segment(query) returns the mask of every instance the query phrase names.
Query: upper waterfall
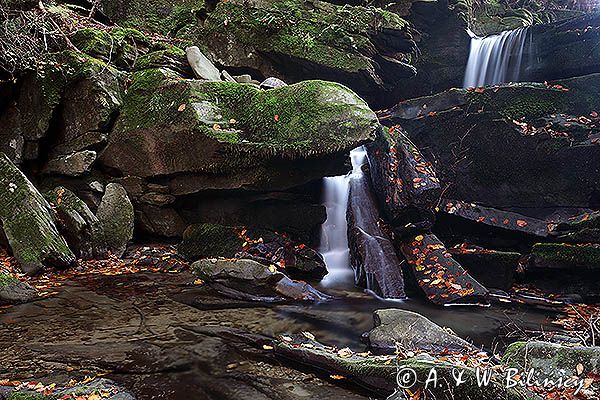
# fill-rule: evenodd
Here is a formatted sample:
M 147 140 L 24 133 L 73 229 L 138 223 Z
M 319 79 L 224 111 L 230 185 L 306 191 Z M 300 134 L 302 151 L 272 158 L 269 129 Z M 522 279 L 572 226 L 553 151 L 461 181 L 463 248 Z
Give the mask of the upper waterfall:
M 523 67 L 523 56 L 525 47 L 529 37 L 529 27 L 514 30 L 501 32 L 500 34 L 492 35 L 484 37 L 478 37 L 469 32 L 472 36 L 468 61 L 464 79 L 463 87 L 477 87 L 508 82 L 515 82 L 519 80 L 521 71 Z

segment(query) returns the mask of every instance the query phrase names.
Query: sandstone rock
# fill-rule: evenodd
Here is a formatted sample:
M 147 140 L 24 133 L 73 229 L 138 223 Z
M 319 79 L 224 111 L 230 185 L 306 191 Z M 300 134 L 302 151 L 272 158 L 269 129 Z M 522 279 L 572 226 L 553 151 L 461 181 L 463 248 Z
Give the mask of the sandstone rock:
M 195 74 L 197 78 L 206 80 L 211 81 L 220 81 L 221 75 L 219 71 L 205 55 L 201 52 L 197 46 L 194 46 L 186 48 L 186 53 L 187 59 Z
M 65 267 L 75 262 L 75 257 L 69 248 L 63 237 L 59 234 L 54 222 L 51 209 L 48 203 L 32 184 L 3 153 L 0 153 L 0 218 L 4 232 L 14 255 L 24 272 L 31 274 L 38 272 L 46 265 L 50 266 Z
M 285 180 L 285 187 L 291 187 L 322 177 L 324 166 L 340 162 L 344 153 L 360 144 L 371 140 L 378 124 L 375 115 L 361 99 L 342 85 L 319 81 L 310 81 L 262 92 L 251 86 L 227 82 L 178 81 L 173 74 L 163 70 L 146 70 L 135 73 L 123 108 L 101 158 L 104 165 L 117 170 L 123 174 L 143 177 L 164 176 L 188 177 L 184 194 L 194 193 L 209 187 L 206 182 L 215 179 L 227 179 L 221 189 L 237 187 L 249 188 L 266 187 Z M 173 187 L 171 193 L 178 194 Z M 181 153 L 181 148 L 189 149 Z M 139 111 L 147 110 L 150 114 Z
M 381 98 L 381 93 L 400 86 L 402 79 L 414 76 L 416 71 L 412 66 L 410 53 L 416 48 L 406 21 L 394 14 L 374 7 L 340 6 L 314 0 L 307 9 L 302 1 L 272 2 L 235 0 L 227 2 L 220 2 L 208 16 L 202 29 L 195 25 L 189 25 L 181 31 L 205 44 L 213 59 L 227 67 L 244 67 L 259 70 L 263 76 L 278 76 L 290 83 L 313 78 L 337 81 L 349 86 L 367 100 L 375 102 Z M 332 26 L 336 27 L 335 32 L 329 32 Z
M 292 280 L 272 266 L 267 266 L 251 260 L 227 260 L 205 259 L 195 262 L 192 266 L 195 273 L 202 279 L 208 282 L 219 291 L 231 297 L 256 301 L 276 302 L 286 299 L 306 301 L 326 301 L 330 297 L 318 291 L 308 284 L 304 282 Z
M 77 197 L 74 193 L 63 187 L 58 187 L 47 193 L 46 197 L 56 212 L 60 230 L 66 238 L 67 242 L 78 258 L 87 259 L 104 259 L 108 255 L 105 240 L 105 235 L 98 219 L 83 201 Z
M 436 353 L 447 351 L 463 353 L 469 353 L 476 350 L 475 346 L 442 328 L 425 317 L 414 312 L 398 309 L 384 309 L 374 311 L 374 328 L 366 334 L 370 347 L 379 352 L 383 352 L 387 354 L 393 354 L 398 350 L 405 352 L 419 350 Z
M 36 290 L 28 284 L 20 281 L 16 278 L 6 273 L 0 272 L 0 304 L 16 304 L 29 302 L 34 300 L 39 297 Z
M 468 304 L 487 303 L 488 290 L 466 272 L 447 250 L 442 242 L 433 234 L 421 234 L 400 242 L 399 249 L 405 257 L 418 285 L 429 301 L 439 305 L 450 304 Z
M 136 216 L 139 223 L 139 228 L 144 232 L 154 236 L 158 236 L 170 238 L 181 238 L 188 225 L 182 218 L 177 210 L 170 208 L 160 207 L 141 203 L 136 206 Z
M 97 155 L 95 151 L 88 150 L 84 150 L 65 156 L 60 156 L 49 161 L 44 168 L 44 173 L 49 174 L 56 174 L 70 176 L 80 176 L 90 172 L 93 163 L 96 161 Z
M 115 183 L 111 183 L 106 186 L 105 193 L 99 206 L 96 214 L 102 230 L 104 234 L 104 241 L 109 251 L 114 255 L 119 257 L 125 252 L 128 242 L 133 238 L 134 224 L 134 210 L 125 190 L 120 184 Z
M 406 297 L 403 277 L 402 264 L 396 253 L 392 240 L 379 224 L 379 212 L 378 203 L 370 187 L 367 175 L 360 177 L 351 177 L 349 184 L 349 195 L 346 216 L 348 224 L 348 239 L 351 265 L 354 270 L 355 282 L 359 286 L 367 288 L 385 298 L 394 299 L 402 299 Z

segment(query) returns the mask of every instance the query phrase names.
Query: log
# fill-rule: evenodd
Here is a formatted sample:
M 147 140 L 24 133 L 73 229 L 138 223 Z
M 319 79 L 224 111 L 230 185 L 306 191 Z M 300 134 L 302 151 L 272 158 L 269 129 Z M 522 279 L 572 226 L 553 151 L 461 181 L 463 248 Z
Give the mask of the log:
M 350 186 L 347 212 L 348 230 L 348 240 L 350 251 L 351 265 L 355 272 L 355 279 L 358 286 L 365 287 L 386 298 L 402 299 L 406 297 L 404 289 L 404 282 L 401 262 L 398 258 L 392 242 L 387 234 L 383 231 L 379 225 L 380 218 L 376 200 L 371 191 L 366 174 L 359 177 L 350 179 L 349 186 Z
M 435 221 L 435 215 L 434 210 L 441 195 L 441 187 L 430 162 L 424 159 L 420 152 L 404 133 L 400 127 L 395 126 L 387 130 L 380 131 L 377 140 L 367 146 L 368 156 L 374 190 L 382 206 L 385 216 L 397 232 L 403 234 L 430 229 Z
M 447 250 L 442 242 L 433 234 L 428 233 L 415 236 L 411 239 L 400 242 L 400 250 L 404 255 L 419 287 L 431 302 L 438 305 L 487 303 L 488 290 L 470 275 L 462 267 Z

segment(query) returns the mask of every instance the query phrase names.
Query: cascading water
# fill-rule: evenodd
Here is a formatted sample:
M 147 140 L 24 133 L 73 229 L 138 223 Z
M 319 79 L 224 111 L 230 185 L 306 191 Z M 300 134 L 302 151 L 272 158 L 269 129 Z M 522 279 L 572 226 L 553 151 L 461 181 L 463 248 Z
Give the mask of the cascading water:
M 518 82 L 523 68 L 525 46 L 527 45 L 528 38 L 530 39 L 529 28 L 525 27 L 510 31 L 505 31 L 499 34 L 487 36 L 482 38 L 476 36 L 470 32 L 472 38 L 471 39 L 470 51 L 465 74 L 463 87 L 467 88 L 472 87 L 477 87 L 508 82 Z M 529 41 L 529 47 L 531 44 L 531 39 Z
M 323 256 L 329 272 L 322 281 L 321 285 L 328 286 L 346 284 L 352 284 L 354 280 L 354 274 L 350 266 L 350 255 L 347 232 L 347 223 L 346 216 L 348 201 L 350 179 L 361 178 L 363 174 L 361 167 L 366 159 L 366 149 L 362 146 L 350 152 L 352 171 L 346 175 L 324 178 L 323 193 L 324 203 L 328 217 L 321 227 L 320 246 L 319 251 Z

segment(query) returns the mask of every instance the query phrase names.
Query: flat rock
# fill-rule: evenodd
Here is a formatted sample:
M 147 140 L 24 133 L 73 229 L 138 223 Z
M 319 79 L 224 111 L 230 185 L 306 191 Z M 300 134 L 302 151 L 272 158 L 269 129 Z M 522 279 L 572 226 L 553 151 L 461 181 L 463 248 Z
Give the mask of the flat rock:
M 436 353 L 447 351 L 466 353 L 476 350 L 476 347 L 421 315 L 414 312 L 398 309 L 384 309 L 374 311 L 374 328 L 365 334 L 371 349 L 388 354 L 393 354 L 398 350 L 405 352 L 419 350 Z

